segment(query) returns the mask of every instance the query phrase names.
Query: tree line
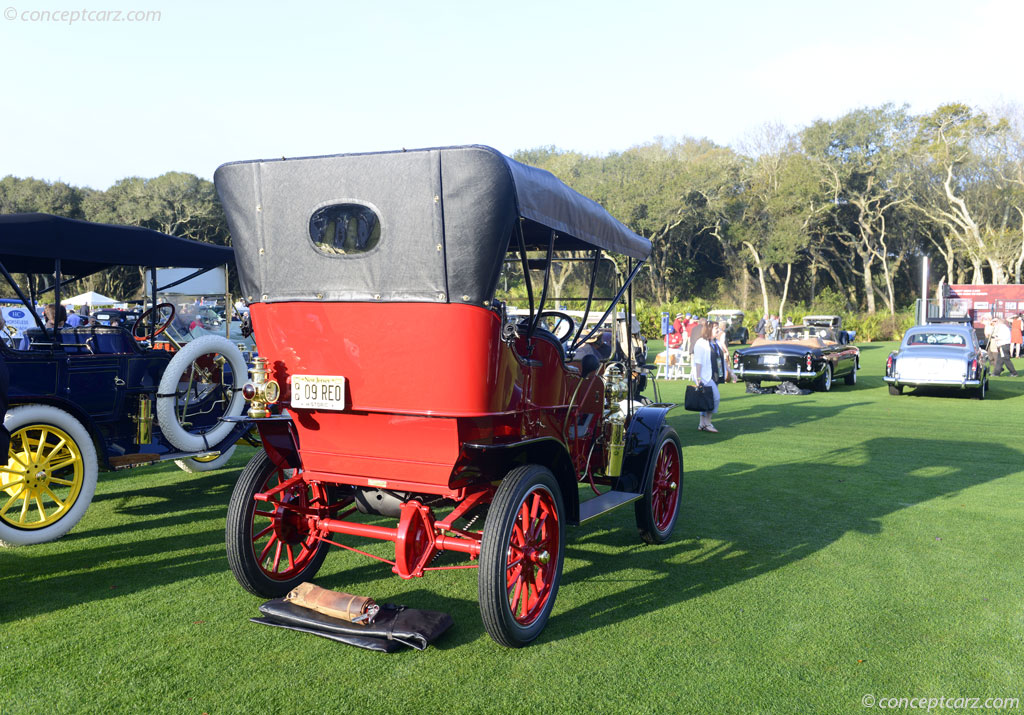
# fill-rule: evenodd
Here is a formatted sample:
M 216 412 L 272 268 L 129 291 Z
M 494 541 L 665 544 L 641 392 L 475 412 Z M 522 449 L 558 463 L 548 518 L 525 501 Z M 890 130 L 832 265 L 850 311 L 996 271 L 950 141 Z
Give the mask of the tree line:
M 48 182 L 36 179 L 8 176 L 0 180 L 0 214 L 38 212 L 97 222 L 140 226 L 176 236 L 222 245 L 231 245 L 227 223 L 212 182 L 188 173 L 170 172 L 155 178 L 130 177 L 117 182 L 105 191 L 72 186 L 62 182 Z M 145 269 L 136 267 L 117 267 L 100 272 L 71 285 L 67 295 L 91 290 L 123 300 L 143 297 L 144 292 Z M 232 290 L 237 295 L 237 280 L 230 266 Z
M 932 275 L 948 283 L 1019 283 L 1024 262 L 1024 132 L 1019 111 L 983 112 L 961 104 L 949 104 L 919 116 L 894 105 L 857 109 L 833 120 L 820 120 L 796 133 L 767 125 L 741 151 L 704 140 L 658 141 L 598 158 L 548 147 L 516 153 L 517 160 L 547 169 L 584 194 L 596 199 L 629 227 L 653 241 L 653 255 L 639 287 L 642 296 L 659 305 L 699 295 L 740 307 L 782 314 L 789 300 L 811 305 L 825 291 L 848 312 L 895 313 L 913 300 L 919 290 L 920 256 L 932 257 Z
M 847 312 L 896 313 L 917 297 L 920 256 L 932 257 L 932 275 L 948 283 L 1019 283 L 1024 265 L 1024 122 L 1019 108 L 986 112 L 961 104 L 947 104 L 923 115 L 891 104 L 854 110 L 836 119 L 818 121 L 794 133 L 780 126 L 767 126 L 740 148 L 724 147 L 705 139 L 659 140 L 599 157 L 547 147 L 517 152 L 514 159 L 552 172 L 573 188 L 598 201 L 628 227 L 653 241 L 653 254 L 636 287 L 641 298 L 658 305 L 696 297 L 760 312 L 783 314 L 787 303 L 813 304 L 823 295 Z M 101 222 L 139 225 L 174 235 L 230 246 L 226 222 L 212 183 L 192 174 L 173 172 L 154 178 L 125 178 L 104 191 L 9 176 L 0 181 L 0 213 L 36 211 Z M 136 269 L 112 269 L 87 279 L 81 287 L 121 298 L 141 295 L 143 275 Z M 572 281 L 578 264 L 564 263 L 555 279 L 558 288 Z

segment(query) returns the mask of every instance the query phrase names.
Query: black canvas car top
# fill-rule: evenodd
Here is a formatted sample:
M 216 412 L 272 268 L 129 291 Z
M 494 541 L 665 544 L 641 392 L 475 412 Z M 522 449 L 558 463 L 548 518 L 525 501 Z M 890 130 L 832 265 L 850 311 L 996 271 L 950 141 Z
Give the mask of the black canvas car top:
M 214 180 L 226 212 L 245 298 L 250 301 L 328 300 L 486 303 L 492 296 L 518 218 L 529 248 L 546 249 L 553 229 L 556 233 L 555 250 L 603 250 L 644 260 L 651 252 L 651 242 L 629 230 L 598 204 L 571 189 L 548 172 L 521 164 L 484 145 L 231 163 L 219 167 Z
M 53 273 L 55 259 L 61 259 L 61 272 L 66 276 L 83 276 L 114 266 L 122 265 L 195 268 L 211 268 L 233 261 L 233 249 L 172 236 L 156 231 L 139 227 L 96 223 L 39 213 L 0 215 L 0 260 L 10 273 Z

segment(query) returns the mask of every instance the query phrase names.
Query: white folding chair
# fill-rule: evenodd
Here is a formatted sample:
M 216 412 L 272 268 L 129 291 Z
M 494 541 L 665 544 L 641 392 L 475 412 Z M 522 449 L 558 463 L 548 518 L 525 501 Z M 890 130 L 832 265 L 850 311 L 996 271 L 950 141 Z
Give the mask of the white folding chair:
M 655 377 L 657 379 L 670 379 L 669 375 L 668 354 L 666 350 L 665 352 L 659 353 L 655 358 L 655 363 L 657 367 L 657 371 Z

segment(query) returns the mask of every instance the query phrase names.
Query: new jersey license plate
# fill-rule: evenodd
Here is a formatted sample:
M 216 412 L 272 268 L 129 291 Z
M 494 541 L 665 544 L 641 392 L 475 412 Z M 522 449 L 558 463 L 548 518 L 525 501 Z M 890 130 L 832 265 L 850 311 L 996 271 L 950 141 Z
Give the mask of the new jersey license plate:
M 346 378 L 341 376 L 303 375 L 294 375 L 291 380 L 291 407 L 324 410 L 344 410 L 346 406 Z

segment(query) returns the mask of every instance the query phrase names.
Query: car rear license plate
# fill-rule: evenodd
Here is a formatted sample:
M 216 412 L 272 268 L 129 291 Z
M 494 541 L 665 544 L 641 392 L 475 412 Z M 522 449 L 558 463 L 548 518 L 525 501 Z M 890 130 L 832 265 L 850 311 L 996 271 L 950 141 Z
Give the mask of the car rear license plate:
M 761 362 L 765 365 L 780 365 L 782 360 L 781 356 L 775 355 L 768 355 L 763 357 Z
M 341 376 L 303 375 L 294 375 L 291 380 L 291 407 L 300 408 L 326 410 L 344 410 L 346 406 L 346 378 Z

